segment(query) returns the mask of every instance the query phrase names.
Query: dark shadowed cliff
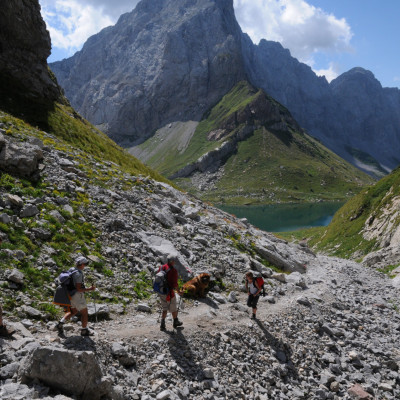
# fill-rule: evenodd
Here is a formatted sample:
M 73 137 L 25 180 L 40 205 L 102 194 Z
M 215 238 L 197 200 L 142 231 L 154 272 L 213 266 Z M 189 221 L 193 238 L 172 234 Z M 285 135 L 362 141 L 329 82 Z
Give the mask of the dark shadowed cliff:
M 50 37 L 40 13 L 40 7 L 37 0 L 17 0 L 15 1 L 2 1 L 0 17 L 0 106 L 17 114 L 23 114 L 28 117 L 38 118 L 39 120 L 43 118 L 43 110 L 51 106 L 53 101 L 62 99 L 61 89 L 57 85 L 55 78 L 48 69 L 47 58 L 50 54 L 51 48 Z

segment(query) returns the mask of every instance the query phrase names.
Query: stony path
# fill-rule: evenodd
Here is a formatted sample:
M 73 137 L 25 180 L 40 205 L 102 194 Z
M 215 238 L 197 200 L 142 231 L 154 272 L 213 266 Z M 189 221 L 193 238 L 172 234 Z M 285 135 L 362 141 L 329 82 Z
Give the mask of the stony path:
M 398 299 L 398 293 L 384 276 L 352 262 L 319 256 L 307 269 L 306 288 L 296 285 L 281 285 L 273 291 L 286 294 L 275 296 L 276 302 L 272 304 L 262 298 L 259 304 L 258 321 L 250 321 L 245 293 L 238 294 L 238 302 L 221 304 L 210 299 L 197 302 L 185 300 L 185 309 L 181 316 L 186 328 L 177 332 L 159 332 L 156 314 L 133 313 L 109 322 L 99 323 L 97 329 L 98 340 L 111 346 L 119 345 L 134 352 L 137 360 L 134 371 L 140 383 L 136 389 L 124 387 L 132 399 L 172 398 L 203 399 L 345 399 L 356 398 L 395 399 L 400 397 L 400 380 L 399 376 L 400 354 L 398 347 L 400 336 L 400 317 L 394 306 Z
M 399 292 L 385 276 L 349 261 L 319 256 L 308 266 L 307 273 L 294 283 L 278 283 L 269 289 L 269 296 L 260 300 L 257 321 L 251 321 L 245 293 L 237 293 L 237 302 L 221 303 L 211 297 L 225 296 L 225 293 L 211 294 L 199 301 L 185 300 L 185 307 L 180 317 L 184 323 L 184 330 L 172 331 L 170 320 L 167 325 L 168 332 L 160 332 L 155 307 L 152 313 L 136 312 L 133 307 L 124 315 L 112 315 L 112 319 L 92 324 L 96 332 L 95 338 L 80 338 L 78 324 L 69 324 L 65 338 L 59 338 L 55 330 L 39 329 L 28 342 L 38 341 L 42 346 L 58 346 L 76 351 L 93 351 L 103 372 L 112 386 L 112 398 L 117 400 L 208 399 L 289 399 L 361 399 L 392 400 L 400 398 L 400 353 L 398 345 L 400 339 Z M 13 357 L 6 350 L 2 356 Z M 19 350 L 18 343 L 13 343 L 14 348 Z

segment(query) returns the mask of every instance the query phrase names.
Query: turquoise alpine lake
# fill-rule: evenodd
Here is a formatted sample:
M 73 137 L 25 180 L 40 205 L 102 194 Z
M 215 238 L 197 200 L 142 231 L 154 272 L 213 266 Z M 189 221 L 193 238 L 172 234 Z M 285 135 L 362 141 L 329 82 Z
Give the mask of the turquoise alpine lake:
M 292 231 L 309 227 L 326 226 L 330 223 L 335 213 L 344 203 L 340 202 L 322 202 L 318 203 L 265 205 L 249 206 L 235 206 L 217 205 L 220 209 L 234 215 L 239 218 L 245 218 L 253 225 L 263 230 L 271 232 L 279 232 Z

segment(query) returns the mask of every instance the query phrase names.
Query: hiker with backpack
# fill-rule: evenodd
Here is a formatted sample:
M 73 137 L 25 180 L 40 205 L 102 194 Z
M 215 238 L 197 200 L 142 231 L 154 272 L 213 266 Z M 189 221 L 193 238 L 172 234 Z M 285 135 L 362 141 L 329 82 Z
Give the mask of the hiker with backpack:
M 177 299 L 174 291 L 178 289 L 178 273 L 175 267 L 175 256 L 169 255 L 167 259 L 167 263 L 160 267 L 156 276 L 155 282 L 161 282 L 154 285 L 154 290 L 159 294 L 162 310 L 162 314 L 160 328 L 161 331 L 166 331 L 166 326 L 165 321 L 168 311 L 171 312 L 173 319 L 173 328 L 181 327 L 183 324 L 178 318 L 178 312 Z
M 257 305 L 260 295 L 262 288 L 254 277 L 253 273 L 250 271 L 248 271 L 245 276 L 246 282 L 246 290 L 248 294 L 247 306 L 252 308 L 252 319 L 256 319 Z
M 71 284 L 67 286 L 67 290 L 70 297 L 71 308 L 65 314 L 57 325 L 57 328 L 61 334 L 63 330 L 64 323 L 69 320 L 80 311 L 82 325 L 81 336 L 92 336 L 95 334 L 87 327 L 88 321 L 88 313 L 87 306 L 84 294 L 86 292 L 96 290 L 95 286 L 91 286 L 90 288 L 85 288 L 83 270 L 90 260 L 80 255 L 75 261 L 75 267 L 70 269 L 68 272 L 71 278 Z

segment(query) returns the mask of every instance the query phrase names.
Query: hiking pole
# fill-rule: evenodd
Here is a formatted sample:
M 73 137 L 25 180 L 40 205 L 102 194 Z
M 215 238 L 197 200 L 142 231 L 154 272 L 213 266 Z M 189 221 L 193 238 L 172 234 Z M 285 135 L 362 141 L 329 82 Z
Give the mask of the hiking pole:
M 96 288 L 93 292 L 93 299 L 95 314 L 96 323 L 98 323 L 97 311 L 96 304 L 96 297 L 97 295 L 96 290 L 97 290 Z
M 159 309 L 159 314 L 157 322 L 159 323 L 161 321 L 162 311 L 162 307 L 160 302 Z
M 179 297 L 180 297 L 178 305 L 178 312 L 185 313 L 189 313 L 186 311 L 184 311 L 184 307 L 183 306 L 181 310 L 181 304 L 183 300 L 182 299 L 183 296 L 180 293 Z

